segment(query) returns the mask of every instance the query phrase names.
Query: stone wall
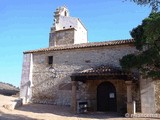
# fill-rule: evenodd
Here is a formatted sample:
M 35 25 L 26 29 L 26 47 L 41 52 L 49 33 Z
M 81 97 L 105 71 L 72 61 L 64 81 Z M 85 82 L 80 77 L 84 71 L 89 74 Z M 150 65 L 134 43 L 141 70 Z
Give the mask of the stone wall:
M 63 30 L 57 31 L 56 30 L 54 39 L 55 45 L 61 45 L 74 44 L 74 34 L 75 30 L 73 29 L 69 29 L 67 30 Z
M 141 112 L 144 113 L 153 113 L 157 112 L 155 110 L 155 85 L 153 80 L 149 78 L 148 79 L 146 78 L 142 78 L 141 76 L 140 83 L 140 87 L 141 103 Z
M 130 53 L 134 53 L 136 51 L 134 47 L 126 45 L 120 45 L 116 46 L 108 46 L 104 47 L 88 48 L 79 49 L 65 50 L 56 51 L 48 52 L 34 53 L 33 56 L 33 83 L 32 92 L 33 96 L 32 98 L 33 102 L 46 103 L 51 104 L 66 105 L 70 105 L 71 103 L 71 80 L 70 75 L 71 75 L 82 70 L 93 67 L 103 65 L 108 65 L 120 66 L 119 63 L 119 59 L 123 56 Z M 53 56 L 53 64 L 52 66 L 48 64 L 48 56 Z
M 62 30 L 53 32 L 54 33 L 50 33 L 49 45 L 52 46 L 61 45 L 74 44 L 74 39 L 75 29 L 71 28 L 73 29 Z
M 156 80 L 154 81 L 155 85 L 155 103 L 156 109 L 156 113 L 159 113 L 160 115 L 160 80 Z

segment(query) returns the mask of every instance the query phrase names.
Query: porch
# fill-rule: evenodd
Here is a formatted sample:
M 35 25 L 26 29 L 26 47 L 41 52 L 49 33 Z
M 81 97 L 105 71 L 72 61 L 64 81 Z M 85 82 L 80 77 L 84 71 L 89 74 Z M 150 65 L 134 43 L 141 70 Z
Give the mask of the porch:
M 71 107 L 74 113 L 78 113 L 77 112 L 79 108 L 79 103 L 81 102 L 85 102 L 87 103 L 88 111 L 113 112 L 115 112 L 122 113 L 120 112 L 127 113 L 132 113 L 136 110 L 133 109 L 132 88 L 134 82 L 135 84 L 135 79 L 134 79 L 132 74 L 130 73 L 125 72 L 120 69 L 115 67 L 105 66 L 99 66 L 101 67 L 92 68 L 82 71 L 79 73 L 74 74 L 71 76 L 72 82 L 72 102 Z

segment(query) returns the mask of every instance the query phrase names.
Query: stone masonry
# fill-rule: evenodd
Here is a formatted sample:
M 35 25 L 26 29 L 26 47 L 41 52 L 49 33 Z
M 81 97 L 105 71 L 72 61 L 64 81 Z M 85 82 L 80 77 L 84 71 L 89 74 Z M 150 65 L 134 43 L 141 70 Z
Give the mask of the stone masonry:
M 135 48 L 127 45 L 123 45 L 121 46 L 111 46 L 93 49 L 89 48 L 83 49 L 78 49 L 59 51 L 54 51 L 42 53 L 34 53 L 33 56 L 33 84 L 32 90 L 33 89 L 32 95 L 33 93 L 32 99 L 34 102 L 38 102 L 54 104 L 63 105 L 70 105 L 71 103 L 71 87 L 65 90 L 65 86 L 67 86 L 72 83 L 70 77 L 73 73 L 81 71 L 88 68 L 107 64 L 118 66 L 119 66 L 119 60 L 122 56 L 132 52 L 135 51 Z M 47 62 L 48 56 L 53 56 L 53 63 L 52 68 L 53 66 L 54 70 L 51 69 Z M 64 89 L 62 90 L 59 89 L 59 86 L 64 86 Z M 85 61 L 90 61 L 89 63 Z

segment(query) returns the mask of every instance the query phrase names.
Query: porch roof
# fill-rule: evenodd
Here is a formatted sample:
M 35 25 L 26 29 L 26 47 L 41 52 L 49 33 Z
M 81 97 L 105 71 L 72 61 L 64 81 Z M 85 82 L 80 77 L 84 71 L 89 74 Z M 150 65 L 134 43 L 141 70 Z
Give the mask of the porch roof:
M 86 69 L 82 71 L 81 71 L 78 73 L 73 74 L 73 76 L 84 76 L 99 75 L 131 75 L 131 73 L 130 72 L 126 72 L 121 69 L 122 68 L 110 66 L 103 66 L 105 65 L 93 68 Z
M 73 81 L 78 81 L 91 80 L 95 80 L 99 78 L 103 79 L 112 78 L 116 78 L 125 80 L 132 79 L 133 79 L 132 73 L 123 71 L 121 68 L 117 67 L 109 66 L 103 66 L 105 65 L 93 68 L 86 69 L 77 73 L 76 73 L 71 76 Z

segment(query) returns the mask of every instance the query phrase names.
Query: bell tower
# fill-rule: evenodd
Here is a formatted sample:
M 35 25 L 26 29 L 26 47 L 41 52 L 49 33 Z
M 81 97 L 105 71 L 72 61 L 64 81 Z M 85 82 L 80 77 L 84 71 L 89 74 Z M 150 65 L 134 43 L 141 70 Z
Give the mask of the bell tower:
M 54 21 L 55 23 L 59 23 L 59 19 L 61 15 L 62 16 L 68 17 L 69 16 L 69 12 L 67 8 L 64 6 L 62 7 L 60 7 L 55 10 L 57 11 L 53 13 L 55 13 L 54 18 L 55 18 Z M 54 25 L 55 25 L 55 24 L 54 23 Z
M 61 15 L 62 16 L 69 16 L 69 12 L 67 8 L 64 6 L 63 7 L 57 8 L 55 14 L 56 15 L 53 17 L 57 18 L 55 17 Z
M 54 22 L 52 27 L 51 27 L 49 39 L 49 47 L 54 46 L 63 45 L 74 44 L 83 43 L 87 43 L 87 31 L 86 29 L 81 22 L 80 19 L 73 17 L 70 16 L 69 11 L 66 6 L 61 6 L 63 7 L 58 7 L 54 13 Z

